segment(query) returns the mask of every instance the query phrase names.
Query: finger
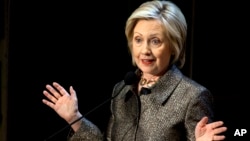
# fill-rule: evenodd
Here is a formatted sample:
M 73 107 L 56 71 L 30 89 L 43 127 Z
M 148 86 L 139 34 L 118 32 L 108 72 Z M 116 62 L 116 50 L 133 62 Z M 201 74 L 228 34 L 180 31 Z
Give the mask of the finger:
M 68 93 L 59 83 L 55 82 L 53 82 L 53 86 L 59 91 L 61 95 L 68 95 Z
M 208 121 L 208 117 L 203 117 L 197 124 L 197 126 L 202 127 L 206 125 Z
M 213 141 L 220 141 L 225 139 L 226 137 L 223 135 L 216 135 L 214 136 L 213 137 Z
M 57 99 L 48 92 L 45 90 L 44 89 L 43 93 L 51 102 L 56 103 Z
M 76 93 L 72 86 L 70 86 L 70 93 L 72 97 L 76 98 Z
M 53 94 L 54 97 L 58 99 L 59 97 L 60 99 L 61 95 L 56 89 L 53 89 L 55 88 L 50 85 L 46 85 L 46 87 L 49 91 L 52 95 Z
M 225 127 L 220 127 L 215 129 L 214 130 L 214 134 L 220 134 L 226 131 L 228 129 Z
M 223 125 L 225 123 L 222 121 L 215 121 L 217 122 L 210 123 L 210 125 L 212 128 L 213 129 L 217 128 Z
M 54 103 L 51 102 L 45 99 L 42 99 L 42 102 L 46 105 L 53 109 L 54 109 Z

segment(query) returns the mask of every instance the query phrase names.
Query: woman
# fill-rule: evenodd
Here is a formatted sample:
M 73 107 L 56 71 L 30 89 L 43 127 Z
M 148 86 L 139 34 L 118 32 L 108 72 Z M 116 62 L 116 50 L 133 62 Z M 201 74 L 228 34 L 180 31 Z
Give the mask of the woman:
M 84 118 L 71 125 L 72 129 L 72 134 L 68 138 L 72 141 L 81 140 L 102 141 L 100 140 L 125 141 L 179 141 L 184 140 L 189 141 L 222 140 L 226 137 L 219 134 L 226 131 L 222 121 L 213 122 L 212 96 L 208 89 L 182 74 L 180 70 L 183 66 L 185 62 L 185 43 L 187 32 L 187 26 L 185 18 L 180 9 L 173 3 L 169 1 L 149 1 L 144 3 L 133 12 L 126 22 L 126 27 L 125 31 L 132 60 L 133 65 L 138 68 L 135 72 L 137 79 L 131 85 L 127 85 L 122 81 L 116 84 L 113 90 L 113 94 L 114 98 L 111 102 L 111 117 L 105 134 L 102 134 L 98 127 L 91 122 Z M 61 86 L 56 82 L 52 85 L 47 85 L 44 94 L 49 100 L 44 99 L 43 102 L 54 110 L 64 119 L 70 124 L 83 116 L 78 109 L 76 93 L 70 86 L 70 94 Z

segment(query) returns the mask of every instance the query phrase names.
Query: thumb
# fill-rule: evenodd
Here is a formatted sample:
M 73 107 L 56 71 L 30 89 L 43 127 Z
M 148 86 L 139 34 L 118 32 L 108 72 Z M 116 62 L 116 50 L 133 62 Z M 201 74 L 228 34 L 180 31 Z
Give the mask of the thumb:
M 74 86 L 70 86 L 70 94 L 72 97 L 76 97 L 76 93 L 73 87 Z
M 208 121 L 208 117 L 204 116 L 206 117 L 204 117 L 199 121 L 197 125 L 198 127 L 202 127 L 206 125 Z

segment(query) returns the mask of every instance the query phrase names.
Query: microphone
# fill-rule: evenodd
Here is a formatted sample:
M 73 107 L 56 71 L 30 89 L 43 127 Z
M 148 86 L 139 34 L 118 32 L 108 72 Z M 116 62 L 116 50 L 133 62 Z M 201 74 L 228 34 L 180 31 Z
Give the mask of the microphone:
M 124 84 L 122 88 L 120 88 L 120 90 L 116 93 L 118 94 L 116 94 L 103 102 L 85 114 L 81 117 L 72 122 L 73 123 L 68 124 L 63 128 L 59 130 L 44 140 L 45 141 L 47 141 L 57 135 L 63 131 L 67 128 L 69 127 L 78 121 L 87 116 L 87 115 L 101 107 L 103 105 L 115 98 L 115 97 L 119 95 L 119 94 L 125 86 L 129 85 L 131 85 L 137 81 L 137 74 L 136 76 L 135 72 L 131 71 L 129 73 L 128 71 L 126 75 L 125 76 L 123 82 L 124 80 L 125 85 Z

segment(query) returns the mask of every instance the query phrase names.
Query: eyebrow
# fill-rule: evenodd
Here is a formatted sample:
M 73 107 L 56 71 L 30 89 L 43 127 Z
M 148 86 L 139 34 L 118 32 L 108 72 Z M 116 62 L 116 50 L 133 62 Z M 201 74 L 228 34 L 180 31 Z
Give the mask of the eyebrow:
M 149 37 L 157 36 L 158 35 L 162 35 L 158 33 L 152 33 L 154 34 L 150 34 Z M 133 32 L 139 34 L 139 35 L 143 35 L 142 34 L 138 32 Z

